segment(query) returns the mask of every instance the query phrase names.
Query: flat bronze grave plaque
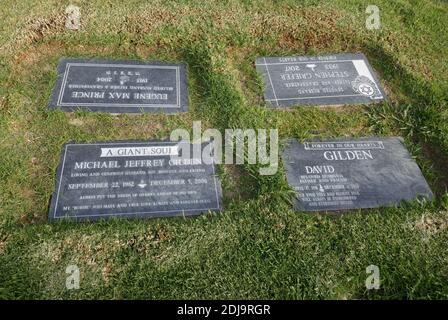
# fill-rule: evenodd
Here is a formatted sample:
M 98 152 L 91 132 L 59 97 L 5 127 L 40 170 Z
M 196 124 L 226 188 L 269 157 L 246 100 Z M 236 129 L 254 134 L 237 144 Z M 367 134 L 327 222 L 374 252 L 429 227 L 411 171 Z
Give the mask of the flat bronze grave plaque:
M 184 112 L 188 110 L 188 98 L 186 65 L 160 62 L 146 62 L 138 61 L 67 59 L 61 59 L 58 66 L 58 78 L 49 103 L 49 108 L 58 108 L 64 111 L 74 111 L 78 109 L 83 109 L 89 111 L 99 111 L 113 113 L 161 112 L 168 113 Z
M 432 198 L 433 194 L 418 166 L 404 146 L 402 138 L 397 137 L 383 138 L 372 137 L 359 139 L 343 140 L 310 141 L 301 143 L 295 140 L 289 140 L 282 156 L 288 182 L 297 193 L 298 197 L 295 203 L 296 210 L 314 211 L 341 210 L 363 208 L 373 208 L 383 206 L 393 206 L 404 200 L 410 200 L 420 197 Z
M 193 215 L 204 212 L 221 210 L 221 187 L 213 159 L 193 156 L 193 144 L 157 141 L 145 142 L 121 141 L 78 144 L 70 143 L 64 146 L 59 167 L 57 171 L 56 188 L 51 201 L 49 213 L 49 220 L 68 218 L 79 220 L 87 219 L 92 220 L 103 218 L 118 217 L 135 218 Z M 185 152 L 185 146 L 190 146 L 189 151 Z M 200 151 L 205 145 L 197 145 Z
M 272 107 L 290 107 L 296 105 L 331 105 L 354 104 L 367 104 L 384 100 L 386 96 L 372 68 L 363 54 L 337 54 L 325 56 L 303 56 L 281 57 L 260 57 L 256 59 L 256 68 L 261 75 L 265 84 L 264 95 L 266 103 Z

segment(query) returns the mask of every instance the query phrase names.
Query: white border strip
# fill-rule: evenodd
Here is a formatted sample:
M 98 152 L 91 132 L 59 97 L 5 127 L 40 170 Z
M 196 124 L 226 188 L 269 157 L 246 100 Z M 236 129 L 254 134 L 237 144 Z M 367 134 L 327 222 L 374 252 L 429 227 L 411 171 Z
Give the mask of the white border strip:
M 340 60 L 324 60 L 326 61 L 318 60 L 303 61 L 291 62 L 277 62 L 267 63 L 265 57 L 263 57 L 265 62 L 263 63 L 257 63 L 254 65 L 280 65 L 289 64 L 308 63 L 326 63 L 345 62 L 351 62 L 354 60 L 363 60 L 361 59 Z
M 266 64 L 266 58 L 264 57 L 265 64 L 264 65 L 266 69 L 267 74 L 269 79 L 272 90 L 274 95 L 274 99 L 265 99 L 268 101 L 275 101 L 278 108 L 279 105 L 277 97 L 275 90 L 270 74 L 268 67 L 268 64 Z
M 270 99 L 266 99 L 267 101 L 282 100 L 290 100 L 307 99 L 312 99 L 317 98 L 315 99 L 322 98 L 320 99 L 327 98 L 343 97 L 354 96 L 365 96 L 361 94 L 351 94 L 349 95 L 345 95 L 327 96 L 318 96 L 302 97 L 288 98 Z

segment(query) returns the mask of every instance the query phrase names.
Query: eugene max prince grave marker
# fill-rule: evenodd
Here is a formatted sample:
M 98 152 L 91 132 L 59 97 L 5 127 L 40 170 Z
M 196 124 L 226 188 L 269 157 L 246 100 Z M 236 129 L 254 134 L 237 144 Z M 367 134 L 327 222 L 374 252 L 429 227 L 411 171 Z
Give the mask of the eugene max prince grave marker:
M 337 55 L 319 56 L 271 57 L 261 57 L 256 59 L 256 68 L 263 78 L 265 87 L 264 92 L 265 101 L 272 107 L 285 107 L 297 105 L 330 105 L 353 104 L 366 104 L 384 100 L 386 95 L 366 58 L 363 54 L 335 54 Z
M 372 208 L 397 204 L 401 201 L 414 199 L 420 196 L 432 199 L 433 195 L 417 164 L 413 160 L 399 137 L 381 138 L 372 137 L 353 140 L 312 141 L 300 143 L 295 140 L 289 140 L 282 156 L 288 182 L 298 194 L 295 206 L 297 210 L 313 211 L 342 210 L 360 208 Z
M 100 111 L 114 113 L 163 112 L 167 113 L 184 112 L 188 110 L 188 99 L 186 65 L 180 64 L 153 62 L 107 60 L 61 59 L 57 69 L 58 77 L 49 102 L 49 108 L 58 108 L 64 111 L 73 111 L 79 108 L 91 111 Z
M 200 157 L 195 156 L 192 145 L 182 142 L 128 142 L 124 141 L 80 144 L 68 144 L 64 146 L 59 167 L 57 171 L 56 189 L 52 196 L 49 213 L 49 220 L 68 218 L 79 220 L 87 219 L 92 220 L 111 217 L 160 217 L 198 214 L 202 212 L 221 210 L 221 185 L 215 171 L 215 165 L 211 157 L 207 158 L 207 152 Z M 196 145 L 199 149 L 208 150 L 205 145 Z

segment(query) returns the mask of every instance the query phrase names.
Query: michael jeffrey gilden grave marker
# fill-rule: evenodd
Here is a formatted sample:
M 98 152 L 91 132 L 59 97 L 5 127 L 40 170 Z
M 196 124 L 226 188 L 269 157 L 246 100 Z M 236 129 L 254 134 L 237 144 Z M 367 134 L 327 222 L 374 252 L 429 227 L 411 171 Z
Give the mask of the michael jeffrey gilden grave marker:
M 186 68 L 185 64 L 178 64 L 155 62 L 104 60 L 61 59 L 58 66 L 58 78 L 49 103 L 49 108 L 59 108 L 65 111 L 73 111 L 79 108 L 91 111 L 99 111 L 115 113 L 160 112 L 171 113 L 188 111 L 188 98 Z
M 263 78 L 265 86 L 264 95 L 266 102 L 273 107 L 300 105 L 329 105 L 352 104 L 367 104 L 385 99 L 385 94 L 378 81 L 377 77 L 363 54 L 335 54 L 337 55 L 319 56 L 271 57 L 261 57 L 256 59 L 256 68 Z
M 397 204 L 401 201 L 414 199 L 420 196 L 430 198 L 434 197 L 418 166 L 411 157 L 404 145 L 401 137 L 383 138 L 373 137 L 351 140 L 310 141 L 301 144 L 295 140 L 289 140 L 288 144 L 283 153 L 283 159 L 288 182 L 299 195 L 294 207 L 299 210 L 314 211 L 339 210 L 361 208 L 371 208 Z
M 49 220 L 65 218 L 84 219 L 92 220 L 111 217 L 159 217 L 198 214 L 202 212 L 221 210 L 221 186 L 215 171 L 215 166 L 211 158 L 192 156 L 193 145 L 186 143 L 162 142 L 123 142 L 111 142 L 76 144 L 69 143 L 64 146 L 57 174 L 56 189 L 52 197 L 49 214 Z M 197 145 L 200 151 L 202 145 Z

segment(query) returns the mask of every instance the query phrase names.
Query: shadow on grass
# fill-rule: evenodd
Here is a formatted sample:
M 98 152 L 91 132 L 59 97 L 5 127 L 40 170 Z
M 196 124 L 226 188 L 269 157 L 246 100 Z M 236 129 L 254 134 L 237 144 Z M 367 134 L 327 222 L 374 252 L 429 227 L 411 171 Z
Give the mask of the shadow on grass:
M 397 105 L 390 107 L 388 112 L 394 113 L 394 119 L 399 120 L 397 124 L 409 137 L 415 144 L 421 146 L 422 151 L 421 155 L 424 161 L 429 161 L 432 169 L 436 176 L 434 183 L 436 194 L 443 194 L 447 192 L 448 188 L 448 174 L 446 170 L 448 166 L 448 140 L 442 135 L 441 128 L 444 120 L 441 115 L 448 99 L 448 94 L 441 92 L 437 92 L 430 84 L 423 80 L 417 78 L 404 68 L 401 65 L 391 54 L 386 52 L 381 46 L 371 43 L 365 45 L 365 51 L 372 59 L 372 63 L 376 69 L 381 71 L 385 80 L 391 83 L 408 97 L 412 100 L 412 105 L 401 109 Z

